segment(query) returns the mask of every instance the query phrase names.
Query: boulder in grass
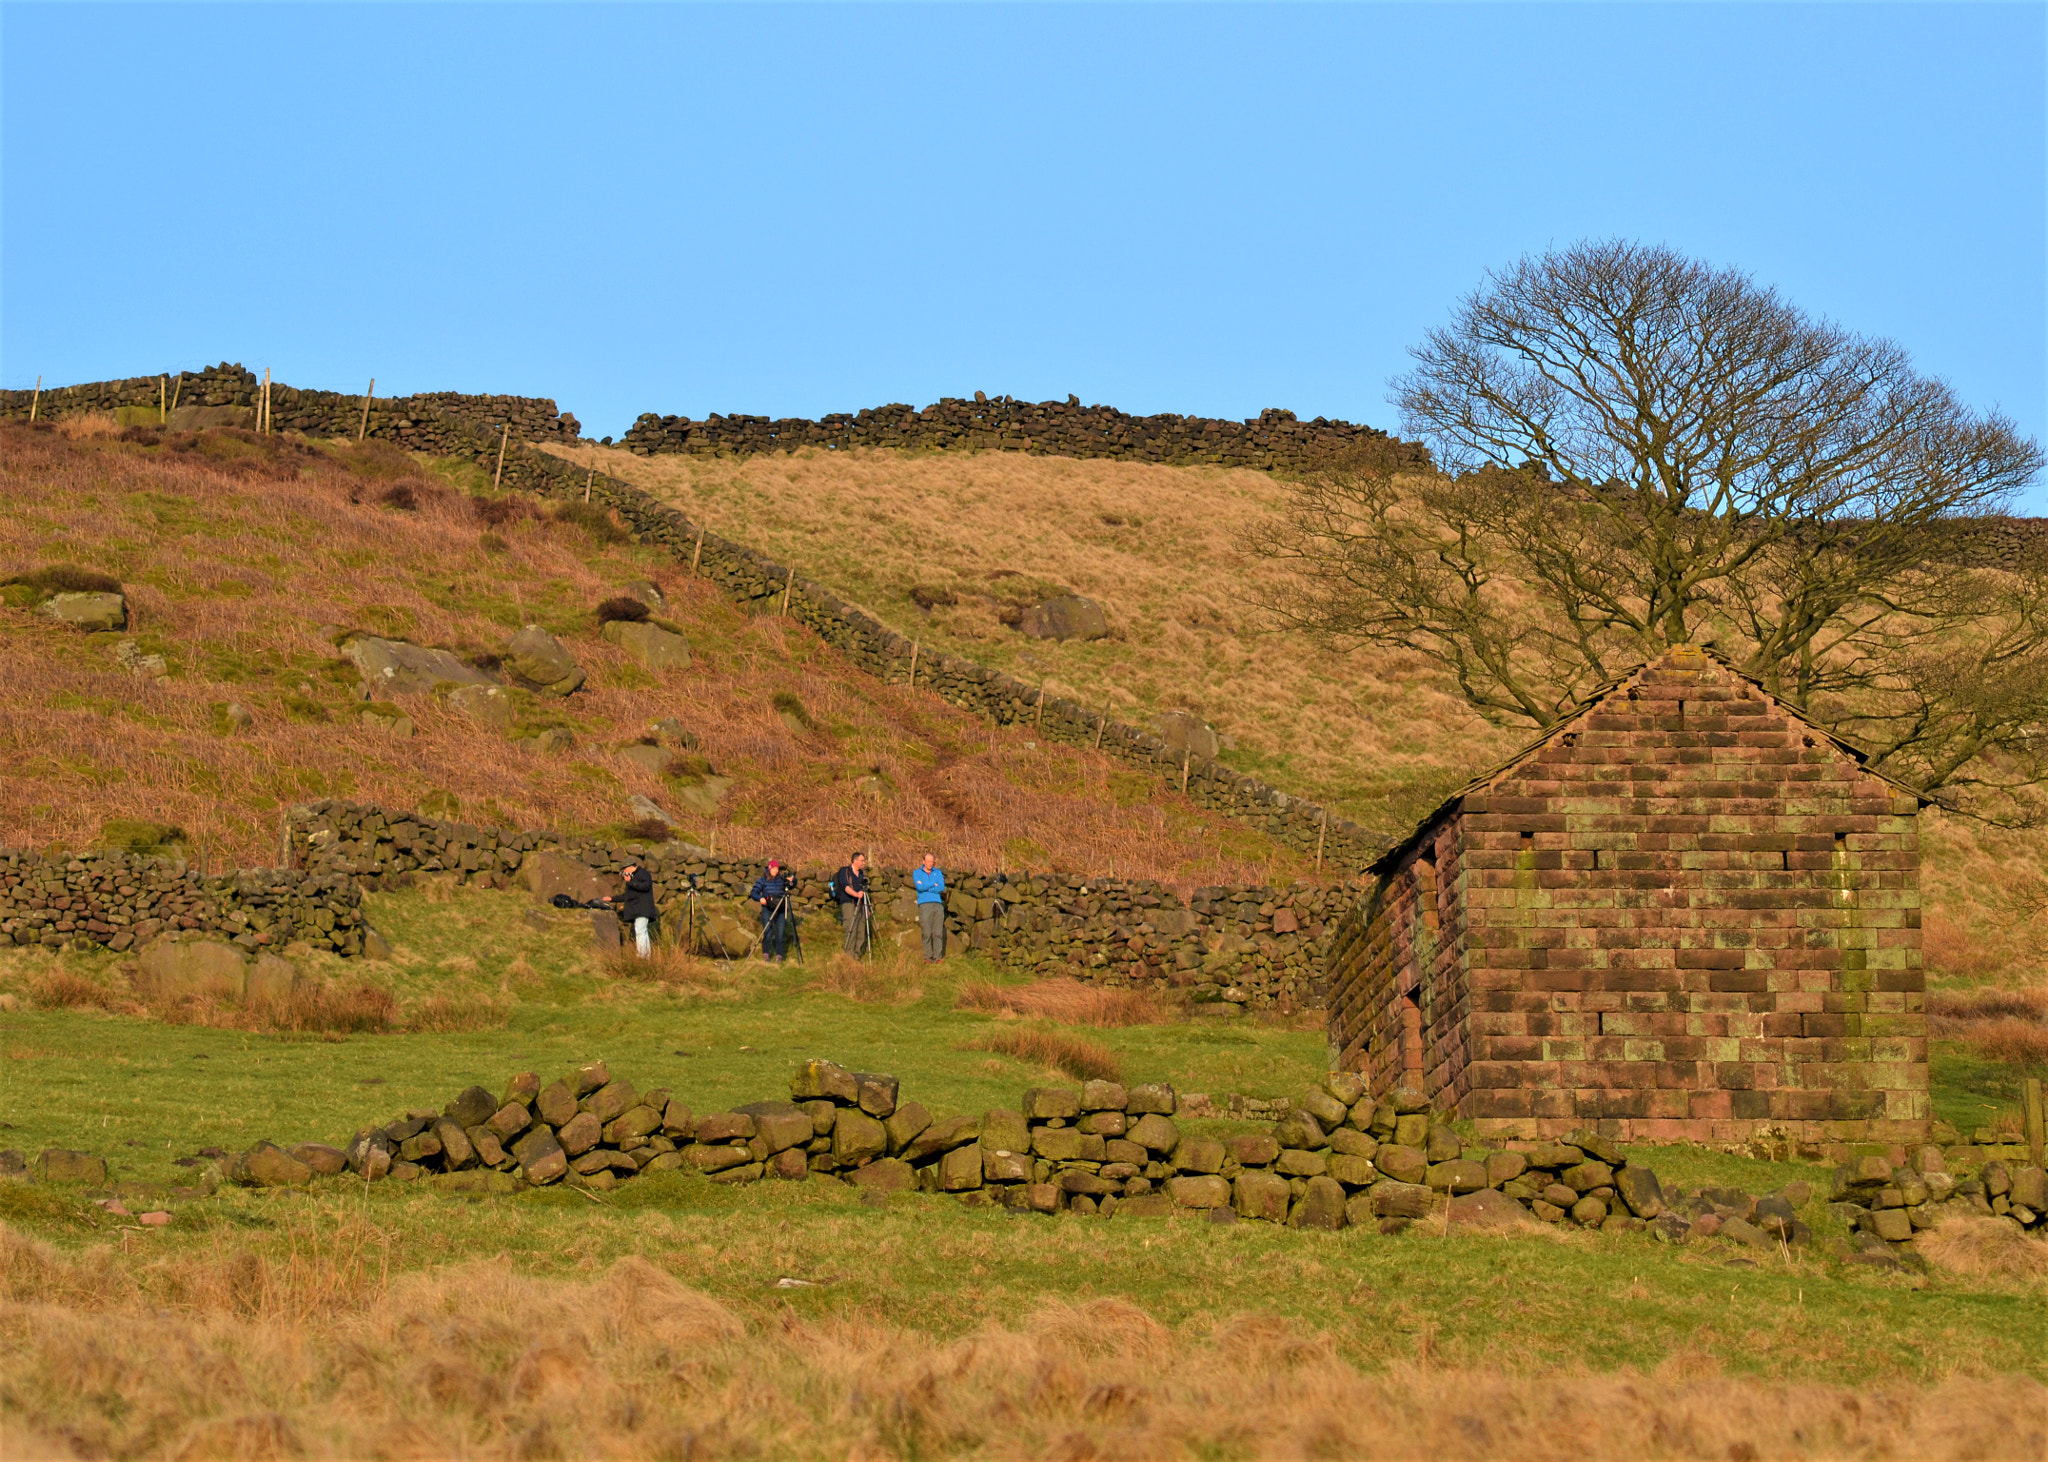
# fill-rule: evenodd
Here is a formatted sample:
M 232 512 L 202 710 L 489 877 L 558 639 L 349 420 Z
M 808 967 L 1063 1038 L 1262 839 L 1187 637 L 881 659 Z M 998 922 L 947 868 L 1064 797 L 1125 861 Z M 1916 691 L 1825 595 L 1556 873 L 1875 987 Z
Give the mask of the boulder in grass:
M 580 1104 L 583 1109 L 596 1117 L 601 1125 L 611 1122 L 638 1103 L 638 1093 L 632 1082 L 624 1077 L 609 1082 L 584 1098 Z
M 1032 1174 L 1032 1163 L 1028 1155 L 1004 1149 L 990 1148 L 985 1141 L 977 1146 L 981 1154 L 984 1181 L 988 1183 L 1011 1183 L 1028 1182 Z
M 345 1171 L 349 1165 L 345 1152 L 325 1144 L 308 1142 L 294 1145 L 287 1151 L 293 1159 L 305 1165 L 315 1176 L 335 1176 Z
M 605 1062 L 600 1060 L 588 1063 L 578 1068 L 569 1079 L 569 1084 L 574 1095 L 580 1099 L 610 1084 L 613 1079 Z
M 36 613 L 67 626 L 88 632 L 107 632 L 123 630 L 127 627 L 127 613 L 124 595 L 111 592 L 67 592 L 56 594 L 39 606 Z
M 1024 610 L 1016 627 L 1026 636 L 1037 639 L 1068 640 L 1072 639 L 1089 640 L 1104 638 L 1110 633 L 1107 619 L 1100 605 L 1082 596 L 1069 594 L 1054 597 Z
M 502 658 L 504 669 L 515 683 L 545 694 L 565 697 L 583 686 L 585 674 L 569 653 L 554 636 L 538 625 L 527 625 L 508 640 Z
M 809 1177 L 809 1168 L 803 1152 L 795 1148 L 776 1153 L 767 1165 L 767 1176 L 786 1181 L 803 1181 Z
M 452 688 L 467 685 L 489 686 L 496 683 L 493 677 L 450 652 L 360 634 L 349 638 L 341 645 L 342 654 L 355 663 L 363 681 L 375 697 L 390 694 L 427 694 L 441 687 Z
M 534 1100 L 534 1106 L 541 1120 L 558 1129 L 568 1123 L 577 1113 L 576 1097 L 565 1082 L 556 1081 L 541 1089 Z
M 605 623 L 601 632 L 604 638 L 620 648 L 627 656 L 649 671 L 689 668 L 692 662 L 691 646 L 684 636 L 661 626 L 644 622 L 616 620 Z
M 469 684 L 456 687 L 448 693 L 448 704 L 482 725 L 500 730 L 510 728 L 517 718 L 517 708 L 512 694 L 502 686 Z
M 682 1149 L 686 1161 L 696 1170 L 707 1174 L 720 1172 L 746 1164 L 751 1159 L 747 1147 L 724 1144 L 712 1144 L 696 1143 Z
M 35 1166 L 37 1176 L 44 1181 L 104 1186 L 109 1178 L 105 1159 L 86 1152 L 53 1148 L 44 1150 L 37 1159 Z

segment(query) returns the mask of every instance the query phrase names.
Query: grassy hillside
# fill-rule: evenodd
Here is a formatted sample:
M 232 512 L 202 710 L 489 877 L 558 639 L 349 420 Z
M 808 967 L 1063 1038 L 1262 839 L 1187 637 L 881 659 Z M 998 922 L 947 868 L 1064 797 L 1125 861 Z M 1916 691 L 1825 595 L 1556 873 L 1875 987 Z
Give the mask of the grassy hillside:
M 283 806 L 323 795 L 356 798 L 510 826 L 597 829 L 633 821 L 627 798 L 648 796 L 680 819 L 684 836 L 729 852 L 837 862 L 852 845 L 872 845 L 883 861 L 905 865 L 928 844 L 959 867 L 1101 870 L 1184 882 L 1284 880 L 1304 870 L 1272 842 L 1201 813 L 1151 779 L 1083 753 L 1047 747 L 847 669 L 811 635 L 778 618 L 748 618 L 661 553 L 632 546 L 609 520 L 568 510 L 541 518 L 525 499 L 477 500 L 488 480 L 372 447 L 221 431 L 169 436 L 88 418 L 55 429 L 0 428 L 0 579 L 68 562 L 121 581 L 133 616 L 127 633 L 84 633 L 37 615 L 25 585 L 0 596 L 0 845 L 82 847 L 142 824 L 180 829 L 188 849 L 214 867 L 275 862 Z M 514 735 L 478 724 L 433 696 L 399 698 L 418 734 L 401 741 L 360 716 L 358 673 L 333 642 L 352 629 L 450 648 L 487 664 L 516 628 L 532 622 L 558 635 L 590 676 L 568 699 L 521 695 Z M 696 653 L 690 668 L 649 673 L 599 636 L 593 607 L 636 580 L 657 580 Z M 697 739 L 702 764 L 674 781 L 619 757 L 660 718 L 677 718 Z M 682 794 L 707 769 L 734 781 L 716 815 L 690 812 Z M 569 733 L 574 750 L 542 754 L 513 738 L 549 728 Z M 136 674 L 120 656 L 130 657 L 162 656 L 164 675 Z
M 1292 635 L 1258 635 L 1247 594 L 1269 569 L 1243 553 L 1245 534 L 1278 506 L 1285 488 L 1263 472 L 1030 456 L 1007 452 L 801 451 L 748 458 L 642 457 L 585 443 L 560 454 L 638 485 L 723 533 L 826 583 L 905 635 L 994 666 L 1144 726 L 1161 712 L 1187 708 L 1207 718 L 1226 738 L 1223 761 L 1389 833 L 1401 829 L 1445 791 L 1521 739 L 1479 720 L 1416 660 L 1388 653 L 1333 654 Z M 1077 592 L 1104 606 L 1112 635 L 1094 642 L 1033 641 L 1004 622 L 1004 613 L 1060 592 Z

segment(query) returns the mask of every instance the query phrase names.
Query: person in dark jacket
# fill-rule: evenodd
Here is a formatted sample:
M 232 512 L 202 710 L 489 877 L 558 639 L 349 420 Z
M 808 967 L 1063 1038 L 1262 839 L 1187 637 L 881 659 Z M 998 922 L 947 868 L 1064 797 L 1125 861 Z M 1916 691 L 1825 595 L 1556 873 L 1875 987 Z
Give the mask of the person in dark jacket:
M 762 952 L 765 960 L 785 962 L 791 933 L 790 897 L 794 890 L 794 879 L 788 875 L 778 860 L 770 859 L 763 875 L 757 879 L 748 897 L 759 906 L 762 929 Z
M 653 892 L 653 881 L 650 873 L 644 866 L 628 865 L 620 872 L 624 885 L 624 896 L 619 908 L 619 918 L 632 930 L 637 956 L 644 960 L 651 956 L 651 937 L 659 916 Z
M 835 874 L 831 884 L 831 894 L 839 904 L 843 923 L 846 953 L 857 958 L 866 955 L 871 924 L 869 916 L 868 897 L 867 860 L 864 854 L 855 851 L 847 864 Z

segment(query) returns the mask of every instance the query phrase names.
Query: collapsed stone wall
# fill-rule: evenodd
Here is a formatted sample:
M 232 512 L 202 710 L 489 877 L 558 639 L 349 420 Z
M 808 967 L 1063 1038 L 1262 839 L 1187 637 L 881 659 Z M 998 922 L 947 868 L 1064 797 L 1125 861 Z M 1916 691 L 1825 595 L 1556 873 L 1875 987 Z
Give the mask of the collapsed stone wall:
M 302 942 L 347 956 L 362 952 L 361 892 L 352 879 L 319 869 L 257 869 L 210 877 L 178 860 L 112 852 L 88 852 L 60 860 L 25 852 L 0 850 L 0 939 L 19 945 L 61 946 L 76 943 L 123 951 L 163 934 L 223 937 L 247 952 Z
M 1185 992 L 1195 1007 L 1225 1011 L 1318 1004 L 1326 935 L 1350 900 L 1348 892 L 1299 882 L 1286 888 L 1208 886 L 1184 901 L 1161 883 L 1066 874 L 984 874 L 951 870 L 948 879 L 948 938 L 1014 968 Z M 761 865 L 681 844 L 618 843 L 545 831 L 508 832 L 336 800 L 291 808 L 286 824 L 295 862 L 324 879 L 357 881 L 371 890 L 403 886 L 408 876 L 451 874 L 473 886 L 507 887 L 518 881 L 537 894 L 572 889 L 582 873 L 609 881 L 627 861 L 648 867 L 668 927 L 676 928 L 693 878 L 703 899 L 737 904 L 760 874 Z M 908 870 L 874 869 L 870 880 L 879 913 L 912 926 L 916 911 Z M 831 869 L 796 869 L 795 911 L 800 919 L 826 908 Z
M 1388 432 L 1323 416 L 1303 423 L 1290 410 L 1269 409 L 1245 421 L 1202 418 L 1168 413 L 1139 417 L 1102 405 L 1083 406 L 1077 400 L 1030 402 L 978 393 L 974 399 L 946 398 L 921 410 L 901 403 L 816 419 L 715 414 L 700 422 L 684 416 L 640 415 L 620 443 L 635 454 L 749 455 L 811 447 L 834 450 L 862 447 L 1020 451 L 1033 454 L 1292 471 L 1362 445 L 1390 440 Z M 1397 443 L 1407 461 L 1419 469 L 1429 466 L 1428 450 L 1417 443 Z

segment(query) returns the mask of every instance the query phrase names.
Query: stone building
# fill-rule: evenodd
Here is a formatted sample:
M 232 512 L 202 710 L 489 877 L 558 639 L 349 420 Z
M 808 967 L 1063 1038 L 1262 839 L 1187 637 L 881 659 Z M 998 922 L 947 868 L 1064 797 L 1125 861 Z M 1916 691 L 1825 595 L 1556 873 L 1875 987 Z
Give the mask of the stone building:
M 1456 793 L 1372 868 L 1378 883 L 1340 926 L 1328 963 L 1331 1034 L 1343 1067 L 1365 1075 L 1375 1093 L 1414 1083 L 1494 1137 L 1536 1139 L 1591 1125 L 1618 1139 L 1740 1141 L 1764 1129 L 1801 1141 L 1919 1139 L 1929 1120 L 1918 876 L 1918 793 L 1868 768 L 1862 754 L 1781 703 L 1708 651 L 1680 646 L 1609 688 L 1526 750 Z

